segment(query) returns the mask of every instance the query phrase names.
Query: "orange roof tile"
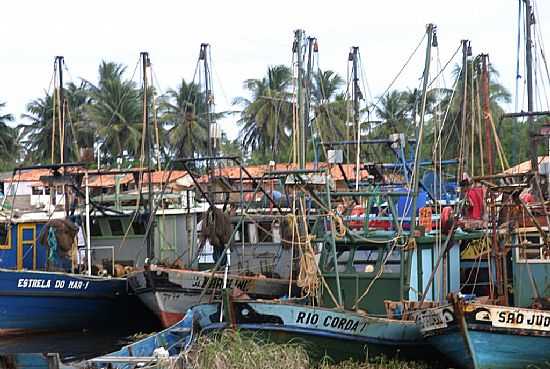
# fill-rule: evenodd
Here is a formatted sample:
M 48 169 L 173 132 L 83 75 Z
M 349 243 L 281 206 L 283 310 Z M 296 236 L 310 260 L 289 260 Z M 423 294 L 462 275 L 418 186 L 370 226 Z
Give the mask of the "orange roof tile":
M 153 172 L 151 178 L 153 184 L 158 184 L 165 183 L 169 180 L 170 182 L 174 182 L 174 181 L 187 175 L 186 171 L 177 170 L 169 171 L 162 170 Z M 144 173 L 143 180 L 144 184 L 149 182 L 149 173 Z
M 512 167 L 508 169 L 503 172 L 505 174 L 516 174 L 525 173 L 531 170 L 531 164 L 530 160 L 523 162 Z M 548 162 L 549 158 L 548 156 L 538 156 L 538 161 L 539 165 L 545 162 Z
M 118 175 L 112 174 L 102 174 L 100 175 L 90 175 L 88 183 L 90 187 L 112 187 L 116 185 L 116 176 Z M 127 184 L 133 181 L 133 174 L 119 174 L 119 182 L 122 186 L 122 184 Z
M 245 168 L 253 177 L 260 177 L 270 171 L 275 171 L 294 170 L 298 169 L 298 165 L 294 164 L 279 163 L 271 167 L 267 164 L 246 166 Z M 214 175 L 234 179 L 240 179 L 240 167 L 226 167 L 224 168 L 216 168 L 214 171 Z M 342 172 L 338 166 L 325 163 L 319 163 L 317 166 L 318 169 L 322 169 L 330 167 L 330 173 L 333 179 L 338 181 L 344 179 Z M 356 173 L 355 164 L 342 164 L 343 170 L 348 180 L 355 179 Z M 368 176 L 368 172 L 361 168 L 360 175 L 360 179 L 364 179 Z M 311 170 L 315 169 L 315 163 L 310 162 L 306 164 L 306 169 Z M 204 183 L 208 181 L 208 176 L 204 175 L 199 178 L 199 183 Z M 243 172 L 243 180 L 247 180 L 248 176 Z

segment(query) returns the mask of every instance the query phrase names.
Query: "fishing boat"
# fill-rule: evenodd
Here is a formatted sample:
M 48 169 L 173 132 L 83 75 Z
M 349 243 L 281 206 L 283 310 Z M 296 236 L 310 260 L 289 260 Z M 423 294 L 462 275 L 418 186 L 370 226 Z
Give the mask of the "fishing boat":
M 550 313 L 543 310 L 484 304 L 456 299 L 453 304 L 446 305 L 424 311 L 419 315 L 418 320 L 423 334 L 430 343 L 450 357 L 454 363 L 458 364 L 462 368 L 526 368 L 532 366 L 537 366 L 550 360 L 550 355 L 547 349 L 550 344 Z
M 204 318 L 198 320 L 202 334 L 206 334 L 227 328 L 231 328 L 279 343 L 300 343 L 305 347 L 311 357 L 318 360 L 327 356 L 336 361 L 352 359 L 360 360 L 381 355 L 394 357 L 423 359 L 430 348 L 428 344 L 424 343 L 414 321 L 399 325 L 391 324 L 391 320 L 350 311 L 312 306 L 291 301 L 279 301 L 235 300 L 226 303 L 225 315 L 222 311 L 222 304 L 216 304 L 214 309 L 212 305 L 199 305 L 194 308 Z M 220 315 L 225 319 L 220 322 Z
M 128 278 L 129 284 L 145 305 L 158 316 L 165 327 L 169 327 L 181 320 L 184 316 L 186 310 L 202 301 L 220 300 L 222 288 L 236 289 L 239 293 L 243 293 L 252 298 L 265 299 L 271 299 L 289 294 L 289 282 L 284 279 L 231 274 L 224 278 L 224 272 L 213 273 L 202 271 L 169 268 L 152 266 L 149 270 L 132 273 Z
M 477 251 L 476 259 L 486 258 L 492 271 L 488 274 L 487 287 L 484 294 L 479 290 L 465 295 L 455 294 L 451 296 L 449 303 L 415 313 L 421 331 L 428 341 L 462 368 L 522 368 L 546 365 L 550 359 L 548 352 L 550 347 L 550 314 L 548 310 L 547 278 L 548 274 L 548 227 L 550 223 L 546 201 L 548 193 L 542 190 L 542 179 L 548 184 L 548 167 L 540 166 L 536 154 L 537 142 L 531 130 L 531 160 L 523 165 L 528 170 L 520 170 L 521 165 L 493 175 L 491 151 L 487 153 L 490 171 L 484 176 L 474 177 L 473 182 L 484 183 L 487 187 L 486 199 L 490 208 L 487 231 L 489 247 Z M 527 56 L 528 112 L 504 114 L 511 117 L 527 117 L 533 125 L 532 116 L 548 116 L 547 112 L 533 112 L 533 98 L 530 50 Z M 482 56 L 482 77 L 484 114 L 488 127 L 493 123 L 489 106 L 487 56 Z M 535 15 L 529 1 L 524 1 L 527 48 L 531 48 L 530 41 Z M 537 136 L 547 136 L 544 124 Z
M 0 334 L 18 334 L 42 331 L 90 329 L 95 327 L 99 324 L 114 324 L 122 316 L 122 312 L 128 308 L 128 301 L 126 281 L 120 278 L 106 278 L 74 274 L 39 271 L 17 271 L 5 269 L 0 269 L 0 303 L 1 313 Z
M 416 227 L 417 209 L 431 210 L 427 201 L 454 203 L 452 191 L 434 194 L 423 180 L 413 181 L 414 185 L 407 187 L 387 181 L 379 185 L 372 182 L 364 183 L 357 178 L 354 186 L 349 183 L 345 190 L 333 191 L 331 172 L 327 167 L 319 166 L 317 170 L 305 169 L 303 157 L 299 169 L 274 171 L 268 173 L 284 184 L 286 193 L 300 193 L 303 200 L 296 205 L 298 218 L 307 212 L 308 216 L 296 228 L 300 242 L 295 245 L 302 255 L 298 283 L 305 297 L 301 300 L 291 299 L 264 301 L 233 298 L 228 294 L 212 313 L 212 305 L 197 305 L 193 310 L 210 310 L 201 326 L 206 333 L 228 328 L 241 330 L 265 337 L 276 342 L 302 342 L 313 358 L 328 356 L 337 361 L 353 358 L 361 360 L 379 355 L 412 359 L 440 360 L 441 355 L 425 341 L 414 319 L 404 319 L 410 312 L 404 309 L 423 299 L 429 276 L 438 267 L 434 264 L 441 249 L 452 249 L 452 256 L 443 261 L 447 269 L 460 262 L 460 246 L 483 237 L 483 232 L 463 230 L 452 232 L 452 237 L 445 237 L 439 221 L 429 210 L 420 225 Z M 361 143 L 388 145 L 397 156 L 398 163 L 390 167 L 402 170 L 403 178 L 419 178 L 419 168 L 424 165 L 418 155 L 410 159 L 404 157 L 409 141 L 404 135 L 397 134 L 387 139 L 361 140 Z M 305 38 L 303 31 L 295 31 L 294 51 L 313 50 L 314 37 Z M 444 284 L 457 289 L 460 282 L 458 271 L 447 274 Z M 428 51 L 432 45 L 434 25 L 427 28 Z M 355 199 L 355 204 L 351 212 L 345 210 L 345 199 Z M 353 48 L 348 59 L 357 65 L 357 48 Z M 442 289 L 428 291 L 433 298 L 441 298 Z M 376 175 L 379 166 L 371 165 L 368 170 L 371 177 Z M 401 305 L 388 307 L 391 300 L 401 301 L 412 300 Z M 298 65 L 298 82 L 307 75 Z M 339 212 L 332 211 L 334 204 L 339 204 Z M 342 162 L 330 162 L 336 167 Z M 444 227 L 449 227 L 449 222 L 443 221 Z M 446 187 L 439 182 L 438 188 Z M 310 204 L 306 210 L 303 204 Z
M 64 210 L 40 211 L 32 211 L 21 214 L 12 207 L 5 207 L 6 197 L 2 201 L 0 263 L 0 334 L 17 334 L 50 331 L 92 329 L 105 324 L 114 325 L 122 323 L 121 318 L 129 306 L 130 300 L 126 280 L 121 278 L 91 276 L 91 269 L 82 275 L 75 269 L 72 260 L 72 251 L 78 228 L 69 218 L 69 188 L 75 179 L 68 175 L 74 165 L 62 162 L 65 153 L 61 153 L 61 163 L 46 165 L 38 168 L 47 171 L 54 171 L 53 175 L 45 175 L 43 180 L 48 181 L 53 188 L 59 188 L 64 199 Z M 62 83 L 63 57 L 56 57 L 56 69 L 60 82 L 60 100 L 63 101 Z M 15 170 L 13 177 L 21 171 L 29 168 L 20 167 Z M 64 114 L 61 114 L 59 125 L 64 126 Z M 138 308 L 134 311 L 143 311 Z
M 159 317 L 164 327 L 168 327 L 181 320 L 188 309 L 196 303 L 219 300 L 221 288 L 234 289 L 237 294 L 244 294 L 253 298 L 271 299 L 291 295 L 296 289 L 290 273 L 292 258 L 291 250 L 283 245 L 280 233 L 275 231 L 273 212 L 280 215 L 284 213 L 278 202 L 273 199 L 273 191 L 267 191 L 236 157 L 218 157 L 216 150 L 220 136 L 212 111 L 213 98 L 211 88 L 209 60 L 210 44 L 201 44 L 198 63 L 204 68 L 205 82 L 205 101 L 208 130 L 208 156 L 204 158 L 180 158 L 176 160 L 183 165 L 207 206 L 192 244 L 177 257 L 177 263 L 154 264 L 150 245 L 158 242 L 148 241 L 148 258 L 150 265 L 129 275 L 128 280 L 133 292 L 142 300 L 145 305 Z M 235 187 L 222 175 L 215 175 L 222 170 L 217 164 L 221 162 L 233 162 L 240 179 Z M 263 194 L 270 204 L 266 207 L 254 198 L 245 199 L 244 190 L 250 195 Z M 202 178 L 194 173 L 201 166 L 207 171 Z M 233 218 L 225 211 L 226 207 L 232 208 Z M 248 210 L 255 205 L 261 206 L 253 213 Z

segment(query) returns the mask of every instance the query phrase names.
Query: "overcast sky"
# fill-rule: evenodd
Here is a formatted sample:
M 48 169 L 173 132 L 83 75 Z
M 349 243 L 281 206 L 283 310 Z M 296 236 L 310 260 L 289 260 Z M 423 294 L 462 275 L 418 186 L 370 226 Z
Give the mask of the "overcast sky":
M 2 67 L 0 71 L 0 101 L 7 102 L 7 111 L 19 118 L 29 100 L 42 96 L 50 81 L 54 55 L 64 55 L 69 72 L 65 79 L 77 82 L 80 77 L 93 81 L 97 80 L 97 69 L 101 59 L 127 64 L 130 74 L 138 60 L 140 51 L 148 51 L 161 89 L 174 88 L 182 77 L 191 80 L 201 41 L 212 44 L 216 102 L 218 110 L 228 110 L 234 97 L 244 95 L 242 80 L 264 76 L 267 65 L 290 64 L 293 30 L 300 28 L 319 39 L 319 67 L 338 71 L 345 79 L 349 46 L 359 46 L 364 64 L 364 73 L 374 96 L 380 95 L 397 73 L 424 33 L 425 25 L 431 22 L 437 25 L 441 63 L 445 63 L 459 45 L 461 39 L 472 39 L 473 53 L 489 53 L 492 62 L 501 74 L 501 83 L 514 92 L 518 0 L 475 0 L 295 1 L 280 0 L 276 1 L 170 1 L 166 0 L 146 1 L 95 0 L 83 1 L 12 0 L 3 2 L 0 29 L 2 37 Z M 417 86 L 423 65 L 423 47 L 395 86 L 401 88 Z M 539 22 L 544 40 L 550 46 L 550 25 L 543 22 L 550 17 L 550 0 L 537 0 Z M 222 127 L 234 137 L 236 132 L 235 118 L 224 122 Z

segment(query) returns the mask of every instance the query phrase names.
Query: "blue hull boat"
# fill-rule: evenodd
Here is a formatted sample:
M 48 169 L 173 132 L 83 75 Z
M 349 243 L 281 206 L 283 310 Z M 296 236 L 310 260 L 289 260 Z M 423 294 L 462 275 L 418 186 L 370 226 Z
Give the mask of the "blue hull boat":
M 228 328 L 233 328 L 276 343 L 301 343 L 312 359 L 321 359 L 327 356 L 336 361 L 342 361 L 350 359 L 362 360 L 380 355 L 409 359 L 439 359 L 440 355 L 423 339 L 414 321 L 397 320 L 370 316 L 350 311 L 318 307 L 286 301 L 235 300 L 229 302 L 224 300 L 223 316 L 220 322 L 221 304 L 210 304 L 194 306 L 195 320 L 203 333 L 213 333 Z
M 550 362 L 550 311 L 470 303 L 458 303 L 424 311 L 417 320 L 425 338 L 442 353 L 462 368 L 485 369 L 509 369 L 547 366 Z
M 129 303 L 126 280 L 121 278 L 107 278 L 65 273 L 38 271 L 17 271 L 0 269 L 0 335 L 47 331 L 77 330 L 94 328 L 101 324 L 121 323 L 122 314 L 127 313 Z

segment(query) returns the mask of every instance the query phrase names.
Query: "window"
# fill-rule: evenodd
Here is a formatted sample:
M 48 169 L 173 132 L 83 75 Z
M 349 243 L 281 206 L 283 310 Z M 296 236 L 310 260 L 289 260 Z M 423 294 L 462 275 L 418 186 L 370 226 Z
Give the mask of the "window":
M 9 224 L 0 224 L 0 249 L 10 249 L 11 247 L 10 227 Z
M 109 222 L 110 227 L 111 231 L 111 235 L 116 236 L 123 236 L 124 234 L 124 232 L 121 220 L 119 219 L 110 219 Z
M 354 269 L 358 272 L 365 272 L 370 273 L 374 272 L 378 260 L 379 254 L 378 249 L 374 249 L 366 247 L 360 247 L 354 252 L 353 265 Z
M 521 241 L 519 246 L 517 255 L 518 257 L 518 262 L 528 262 L 532 261 L 535 262 L 546 261 L 550 261 L 550 255 L 545 252 L 544 242 L 541 236 L 537 235 L 535 236 L 527 236 L 522 243 Z
M 262 243 L 262 242 L 266 243 L 267 242 L 272 242 L 272 233 L 271 235 L 272 224 L 269 222 L 263 222 L 258 224 L 257 230 L 258 234 L 258 242 Z
M 400 273 L 400 267 L 401 259 L 400 250 L 394 249 L 392 253 L 388 256 L 389 251 L 385 252 L 384 255 L 384 259 L 382 260 L 386 260 L 386 261 L 383 267 L 385 273 Z
M 32 186 L 32 195 L 42 195 L 43 193 L 43 188 L 39 186 Z
M 99 220 L 93 220 L 90 224 L 90 235 L 95 237 L 102 236 L 102 233 L 101 228 L 99 222 Z
M 337 250 L 337 263 L 339 272 L 344 272 L 346 271 L 351 252 L 348 250 Z M 328 272 L 335 271 L 334 264 L 334 260 L 332 251 L 328 251 L 328 256 L 326 260 L 325 269 Z
M 146 230 L 145 224 L 139 220 L 134 220 L 134 222 L 132 222 L 132 225 L 133 231 L 135 235 L 144 235 Z

